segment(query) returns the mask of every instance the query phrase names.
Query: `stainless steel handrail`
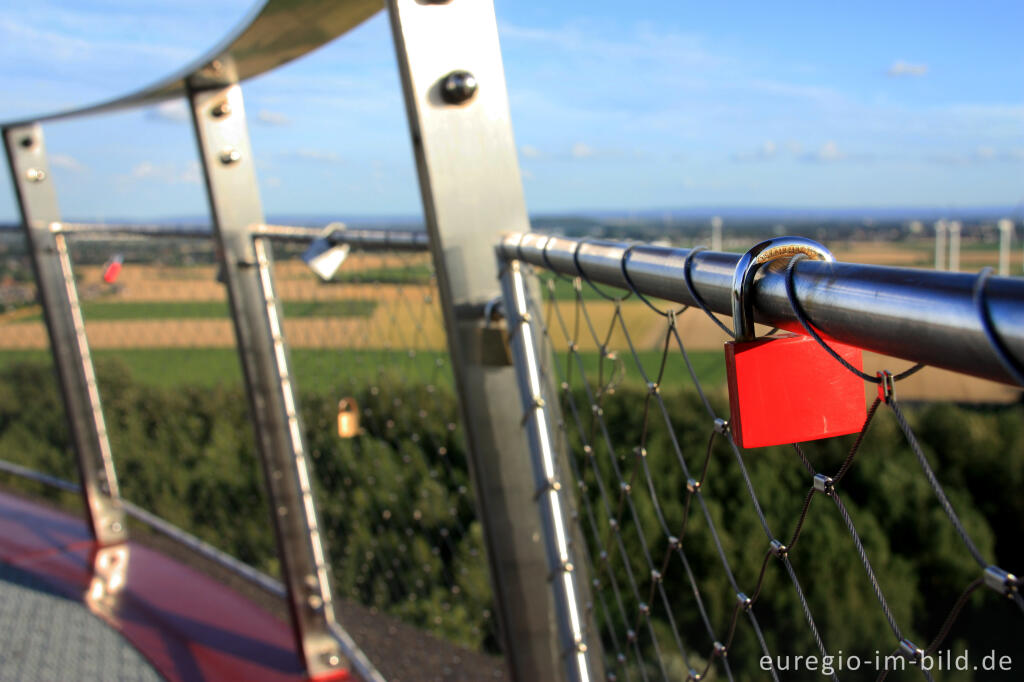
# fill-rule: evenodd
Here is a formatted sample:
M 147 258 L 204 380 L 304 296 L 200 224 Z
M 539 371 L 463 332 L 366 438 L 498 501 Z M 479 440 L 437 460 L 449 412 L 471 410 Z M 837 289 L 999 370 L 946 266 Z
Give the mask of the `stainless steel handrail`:
M 807 261 L 797 264 L 794 281 L 797 299 L 815 326 L 831 338 L 883 354 L 1014 385 L 988 339 L 972 292 L 978 276 L 970 274 L 836 262 Z M 596 283 L 627 289 L 631 288 L 623 272 L 642 295 L 689 305 L 698 305 L 688 293 L 684 267 L 691 250 L 612 241 L 576 239 L 519 233 L 508 235 L 499 247 L 503 258 L 519 260 L 569 276 L 580 275 Z M 1018 362 L 1024 357 L 1024 279 L 992 277 L 986 287 L 988 309 L 998 334 Z M 712 311 L 730 316 L 732 278 L 740 255 L 700 250 L 690 260 L 690 276 L 695 291 Z M 756 321 L 796 331 L 802 330 L 786 293 L 785 273 L 768 269 L 756 283 L 752 295 Z
M 199 90 L 227 86 L 274 69 L 319 47 L 357 26 L 383 8 L 383 0 L 263 0 L 253 7 L 236 28 L 212 49 L 177 72 L 138 91 L 92 105 L 4 122 L 0 126 L 7 127 L 98 113 L 154 103 L 184 95 L 187 89 Z

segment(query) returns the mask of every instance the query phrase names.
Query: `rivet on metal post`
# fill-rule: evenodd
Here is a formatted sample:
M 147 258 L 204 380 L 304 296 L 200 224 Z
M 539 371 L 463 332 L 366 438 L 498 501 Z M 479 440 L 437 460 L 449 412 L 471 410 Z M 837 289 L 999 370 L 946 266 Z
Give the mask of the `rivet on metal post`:
M 222 164 L 229 165 L 238 162 L 241 158 L 241 153 L 233 147 L 225 147 L 220 153 L 219 158 Z
M 443 100 L 449 104 L 461 104 L 472 98 L 477 91 L 478 83 L 475 77 L 470 72 L 463 70 L 456 70 L 445 76 L 440 83 L 440 93 Z
M 223 100 L 211 109 L 211 115 L 217 118 L 222 118 L 228 116 L 232 113 L 232 109 L 228 100 Z
M 45 180 L 47 176 L 45 171 L 35 168 L 28 168 L 25 174 L 27 179 L 31 182 L 37 183 Z

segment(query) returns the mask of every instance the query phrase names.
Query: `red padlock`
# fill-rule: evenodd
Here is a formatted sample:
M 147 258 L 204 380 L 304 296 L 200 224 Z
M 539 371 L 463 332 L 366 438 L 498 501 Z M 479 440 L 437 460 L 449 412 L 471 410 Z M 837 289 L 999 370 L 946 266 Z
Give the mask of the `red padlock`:
M 108 260 L 103 269 L 102 279 L 108 284 L 113 284 L 117 279 L 123 267 L 123 254 L 118 254 Z
M 813 259 L 834 262 L 834 257 L 824 246 L 805 238 L 788 237 L 768 240 L 755 246 L 740 259 L 733 279 L 732 298 L 735 340 L 725 344 L 731 419 L 730 429 L 737 444 L 746 449 L 807 441 L 854 433 L 861 429 L 866 418 L 865 394 L 862 380 L 841 365 L 811 336 L 785 333 L 755 340 L 753 314 L 748 294 L 758 269 L 765 264 L 802 253 Z M 855 347 L 830 341 L 830 346 L 857 369 L 862 368 L 862 351 Z

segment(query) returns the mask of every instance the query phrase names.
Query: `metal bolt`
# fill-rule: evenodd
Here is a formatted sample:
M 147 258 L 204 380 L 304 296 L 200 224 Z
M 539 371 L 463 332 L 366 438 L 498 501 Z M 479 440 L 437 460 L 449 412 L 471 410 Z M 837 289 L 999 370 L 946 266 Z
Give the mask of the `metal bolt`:
M 465 102 L 473 97 L 478 87 L 477 79 L 472 74 L 467 71 L 461 70 L 456 70 L 445 76 L 441 83 L 441 96 L 444 101 L 449 104 L 460 104 Z
M 34 139 L 30 136 L 24 136 L 20 141 L 20 145 L 24 148 L 31 148 L 34 143 Z
M 318 610 L 323 607 L 323 599 L 316 595 L 312 595 L 308 597 L 307 601 L 310 608 L 314 610 Z
M 42 181 L 46 179 L 46 172 L 40 169 L 34 168 L 29 168 L 26 172 L 26 178 L 31 182 L 37 183 Z
M 116 521 L 111 524 L 110 528 L 112 532 L 116 533 L 120 533 L 122 531 L 123 527 L 121 523 Z
M 232 109 L 230 104 L 226 99 L 216 105 L 211 111 L 211 113 L 214 117 L 219 118 L 226 117 L 232 113 Z
M 327 653 L 323 655 L 323 659 L 326 664 L 331 667 L 336 667 L 341 663 L 341 659 L 339 655 L 335 653 Z
M 232 147 L 226 147 L 221 152 L 219 157 L 222 164 L 229 165 L 238 162 L 241 158 L 241 153 L 236 149 Z

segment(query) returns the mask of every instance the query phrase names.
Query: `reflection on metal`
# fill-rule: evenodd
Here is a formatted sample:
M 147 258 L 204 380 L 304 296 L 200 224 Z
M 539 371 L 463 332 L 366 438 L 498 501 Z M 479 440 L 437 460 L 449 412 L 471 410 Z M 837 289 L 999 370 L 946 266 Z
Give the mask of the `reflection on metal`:
M 338 269 L 347 257 L 351 249 L 349 244 L 341 243 L 335 244 L 330 241 L 330 237 L 333 233 L 344 231 L 345 227 L 342 223 L 332 223 L 326 227 L 320 236 L 315 239 L 306 251 L 302 255 L 302 259 L 318 277 L 325 281 L 330 281 Z
M 126 532 L 112 457 L 74 277 L 64 235 L 52 233 L 47 225 L 59 219 L 56 194 L 52 181 L 46 180 L 48 166 L 42 127 L 36 124 L 4 128 L 4 140 L 45 318 L 73 444 L 76 452 L 84 501 L 93 535 L 100 547 L 124 542 Z
M 127 543 L 112 547 L 99 548 L 95 551 L 92 560 L 93 574 L 87 591 L 84 600 L 87 606 L 97 614 L 110 615 L 115 612 L 120 594 L 125 585 L 130 554 Z
M 566 679 L 581 682 L 599 678 L 592 669 L 586 629 L 587 618 L 577 565 L 582 568 L 583 562 L 575 560 L 572 543 L 572 503 L 562 486 L 562 477 L 568 473 L 559 466 L 553 415 L 557 400 L 546 390 L 541 368 L 543 334 L 536 330 L 534 316 L 530 315 L 530 298 L 525 278 L 518 260 L 504 263 L 502 279 L 512 349 L 519 387 L 524 423 L 527 429 L 538 501 L 540 506 L 549 571 L 558 603 L 557 618 L 563 657 L 566 663 Z
M 558 646 L 554 594 L 543 587 L 549 577 L 540 521 L 536 512 L 533 474 L 523 461 L 528 439 L 520 424 L 515 370 L 506 364 L 485 362 L 480 351 L 485 305 L 499 295 L 498 270 L 493 247 L 504 232 L 529 229 L 524 202 L 492 2 L 485 0 L 457 0 L 442 4 L 411 0 L 387 1 L 431 246 L 462 418 L 466 431 L 470 468 L 488 552 L 502 646 L 514 680 L 563 680 L 565 667 Z M 443 80 L 456 69 L 472 73 L 479 85 L 471 99 L 456 107 L 446 103 L 442 93 Z
M 346 663 L 331 627 L 335 621 L 328 567 L 315 507 L 310 472 L 273 281 L 269 245 L 261 238 L 253 238 L 251 226 L 264 224 L 240 87 L 236 85 L 221 89 L 192 92 L 190 99 L 216 237 L 219 249 L 256 438 L 268 494 L 297 647 L 312 678 L 339 671 Z M 222 163 L 221 154 L 227 146 L 238 152 L 238 159 L 229 164 Z M 231 115 L 217 115 L 227 101 Z
M 198 89 L 221 88 L 268 71 L 312 51 L 360 24 L 382 8 L 381 0 L 261 0 L 246 16 L 235 29 L 210 51 L 176 73 L 141 90 L 102 103 L 8 123 L 8 126 L 102 112 L 155 103 L 172 98 L 185 96 L 189 88 Z M 224 117 L 232 111 L 232 104 L 225 101 L 214 104 L 212 114 L 217 117 Z
M 977 276 L 916 269 L 811 261 L 798 264 L 794 280 L 798 300 L 816 327 L 835 340 L 875 352 L 1006 383 L 1014 383 L 987 339 L 972 293 Z M 518 259 L 571 276 L 577 276 L 577 264 L 584 275 L 597 283 L 628 289 L 622 266 L 623 255 L 630 249 L 626 268 L 633 284 L 643 295 L 695 306 L 685 284 L 683 265 L 690 250 L 646 245 L 639 246 L 610 241 L 574 239 L 533 234 L 509 234 L 500 248 L 504 257 Z M 1024 279 L 992 277 L 986 287 L 987 306 L 1001 338 L 1015 357 L 1024 357 Z M 694 288 L 712 311 L 731 315 L 732 280 L 740 255 L 703 250 L 692 257 L 690 272 Z M 784 273 L 768 271 L 754 284 L 752 300 L 756 321 L 796 331 L 801 329 L 787 298 Z
M 356 401 L 352 396 L 339 401 L 338 408 L 338 434 L 340 438 L 348 439 L 357 436 L 360 428 L 359 421 L 359 409 Z

